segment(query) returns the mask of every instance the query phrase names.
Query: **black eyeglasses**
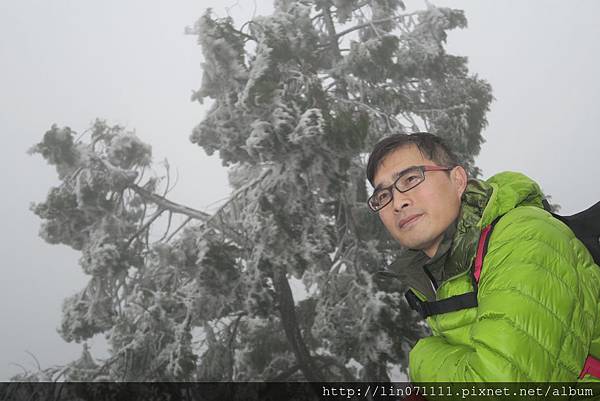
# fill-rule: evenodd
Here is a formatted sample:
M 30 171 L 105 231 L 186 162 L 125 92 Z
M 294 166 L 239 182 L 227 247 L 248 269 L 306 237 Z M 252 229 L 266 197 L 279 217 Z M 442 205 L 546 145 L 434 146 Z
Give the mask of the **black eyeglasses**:
M 414 166 L 402 171 L 392 185 L 384 188 L 377 189 L 367 201 L 369 208 L 375 212 L 379 211 L 393 200 L 393 189 L 395 189 L 402 193 L 409 191 L 417 186 L 425 180 L 425 171 L 449 171 L 453 169 L 453 167 L 430 166 Z

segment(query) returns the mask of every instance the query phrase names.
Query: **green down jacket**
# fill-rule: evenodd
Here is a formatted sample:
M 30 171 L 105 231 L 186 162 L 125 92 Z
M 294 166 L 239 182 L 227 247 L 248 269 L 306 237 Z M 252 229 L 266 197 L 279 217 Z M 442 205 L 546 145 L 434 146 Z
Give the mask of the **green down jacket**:
M 600 270 L 587 250 L 568 227 L 545 211 L 542 206 L 543 194 L 536 183 L 519 173 L 504 172 L 485 181 L 470 180 L 464 195 L 459 218 L 453 229 L 443 262 L 433 275 L 442 278 L 434 296 L 438 300 L 472 291 L 473 287 L 469 276 L 481 230 L 501 215 L 490 237 L 479 283 L 478 307 L 433 316 L 426 319 L 434 335 L 419 340 L 409 355 L 409 371 L 412 382 L 449 381 L 577 381 L 588 353 L 600 357 L 600 321 L 598 317 L 600 293 Z M 421 299 L 427 299 L 425 289 L 412 288 Z

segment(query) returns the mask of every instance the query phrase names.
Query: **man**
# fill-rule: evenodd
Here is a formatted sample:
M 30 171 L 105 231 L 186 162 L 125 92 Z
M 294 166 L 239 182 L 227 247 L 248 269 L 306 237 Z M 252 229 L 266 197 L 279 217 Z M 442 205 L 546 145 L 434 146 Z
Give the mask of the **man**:
M 474 303 L 426 318 L 433 335 L 419 341 L 409 355 L 409 373 L 413 382 L 448 381 L 576 381 L 580 376 L 590 380 L 598 361 L 589 355 L 600 356 L 600 321 L 598 314 L 600 294 L 600 270 L 582 243 L 578 241 L 570 229 L 543 209 L 543 194 L 537 184 L 522 174 L 509 172 L 499 174 L 486 181 L 470 180 L 456 157 L 438 137 L 424 132 L 410 135 L 398 134 L 384 139 L 376 145 L 368 161 L 367 176 L 374 189 L 368 205 L 376 212 L 391 235 L 405 250 L 389 270 L 409 285 L 419 302 L 450 304 L 451 297 L 464 298 L 472 292 Z M 494 222 L 488 241 L 478 282 L 474 281 L 473 268 L 482 231 Z

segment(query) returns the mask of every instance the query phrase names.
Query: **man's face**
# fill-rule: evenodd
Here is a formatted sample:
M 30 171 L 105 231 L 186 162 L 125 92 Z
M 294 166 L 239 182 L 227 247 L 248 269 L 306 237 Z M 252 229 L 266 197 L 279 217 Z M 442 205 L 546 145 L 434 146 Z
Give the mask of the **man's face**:
M 417 186 L 405 193 L 401 193 L 394 188 L 392 201 L 378 212 L 383 223 L 392 236 L 404 247 L 422 250 L 430 257 L 434 256 L 446 230 L 459 214 L 462 194 L 466 186 L 466 172 L 459 166 L 450 171 L 450 178 L 445 171 L 431 171 L 425 172 L 425 180 Z M 436 163 L 424 157 L 417 147 L 411 144 L 397 149 L 386 156 L 377 169 L 373 181 L 376 189 L 393 185 L 398 173 L 412 166 L 431 165 L 436 165 Z

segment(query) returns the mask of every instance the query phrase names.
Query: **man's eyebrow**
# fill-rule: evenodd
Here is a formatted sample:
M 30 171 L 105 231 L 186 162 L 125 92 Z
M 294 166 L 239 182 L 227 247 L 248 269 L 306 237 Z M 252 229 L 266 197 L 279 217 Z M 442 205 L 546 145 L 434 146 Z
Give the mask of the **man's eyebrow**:
M 408 167 L 405 169 L 398 172 L 393 173 L 392 178 L 393 180 L 391 185 L 390 183 L 390 186 L 403 174 L 410 170 L 419 167 L 414 165 L 409 167 Z M 378 191 L 378 190 L 382 189 L 382 184 L 380 183 L 374 188 L 374 192 Z

